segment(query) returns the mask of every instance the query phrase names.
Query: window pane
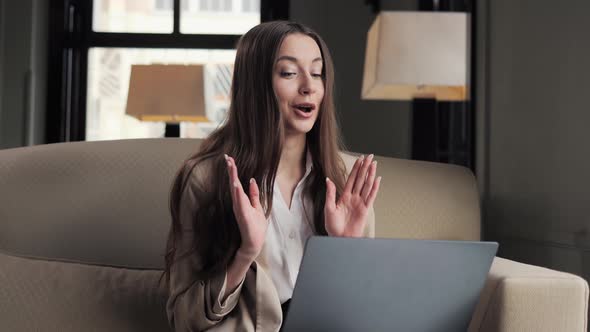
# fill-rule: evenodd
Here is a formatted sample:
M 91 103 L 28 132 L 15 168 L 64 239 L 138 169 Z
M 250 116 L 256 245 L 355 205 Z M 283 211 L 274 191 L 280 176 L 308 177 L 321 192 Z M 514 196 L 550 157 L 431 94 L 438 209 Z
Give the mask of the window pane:
M 153 122 L 141 121 L 125 113 L 132 64 L 204 64 L 205 112 L 211 123 L 199 123 L 181 122 L 181 137 L 204 138 L 224 120 L 229 106 L 229 93 L 236 50 L 176 49 L 141 49 L 119 48 L 90 48 L 89 53 L 86 129 L 86 141 L 118 139 L 164 137 L 165 122 Z
M 227 11 L 228 12 L 232 11 L 233 0 L 223 0 L 223 11 Z
M 99 32 L 124 32 L 147 33 L 171 33 L 173 30 L 173 0 L 153 0 L 149 1 L 141 0 L 93 0 L 93 30 Z
M 256 25 L 260 23 L 260 9 L 260 0 L 252 0 L 245 2 L 242 0 L 180 0 L 182 4 L 180 16 L 180 29 L 181 33 L 194 34 L 243 34 Z
M 242 6 L 243 10 L 247 12 L 251 11 L 251 9 L 250 0 L 242 0 Z

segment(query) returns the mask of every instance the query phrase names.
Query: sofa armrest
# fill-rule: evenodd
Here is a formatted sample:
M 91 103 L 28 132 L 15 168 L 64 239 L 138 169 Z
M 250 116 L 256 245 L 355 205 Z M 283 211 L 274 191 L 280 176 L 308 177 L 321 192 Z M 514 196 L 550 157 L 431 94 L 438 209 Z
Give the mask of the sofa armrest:
M 495 257 L 485 285 L 468 329 L 469 332 L 482 331 L 574 331 L 587 332 L 588 295 L 589 291 L 587 282 L 582 278 L 575 275 Z

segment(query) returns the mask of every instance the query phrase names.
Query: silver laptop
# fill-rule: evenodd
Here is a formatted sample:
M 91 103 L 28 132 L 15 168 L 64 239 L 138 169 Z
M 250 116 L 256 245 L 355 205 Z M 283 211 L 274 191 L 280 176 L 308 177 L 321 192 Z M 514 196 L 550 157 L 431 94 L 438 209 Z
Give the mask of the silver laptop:
M 466 331 L 498 247 L 497 242 L 443 241 L 399 239 L 343 238 L 314 236 L 308 239 L 293 295 L 282 331 Z

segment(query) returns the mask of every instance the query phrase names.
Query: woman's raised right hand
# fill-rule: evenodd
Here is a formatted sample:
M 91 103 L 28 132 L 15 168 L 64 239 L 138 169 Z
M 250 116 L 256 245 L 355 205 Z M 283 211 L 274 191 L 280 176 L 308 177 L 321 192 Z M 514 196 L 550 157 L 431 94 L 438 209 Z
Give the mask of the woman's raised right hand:
M 230 184 L 233 211 L 237 221 L 241 237 L 241 245 L 238 250 L 241 255 L 253 260 L 260 254 L 265 240 L 268 223 L 259 199 L 259 189 L 254 179 L 250 179 L 248 196 L 244 191 L 238 176 L 238 171 L 235 162 L 233 158 L 225 155 Z

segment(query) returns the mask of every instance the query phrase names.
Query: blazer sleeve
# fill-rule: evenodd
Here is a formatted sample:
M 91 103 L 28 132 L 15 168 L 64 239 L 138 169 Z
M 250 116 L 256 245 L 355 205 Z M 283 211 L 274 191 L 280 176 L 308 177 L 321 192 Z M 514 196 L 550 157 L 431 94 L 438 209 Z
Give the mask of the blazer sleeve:
M 223 318 L 231 312 L 237 304 L 244 281 L 243 279 L 238 287 L 222 302 L 221 300 L 226 293 L 227 272 L 208 280 L 196 280 L 195 276 L 201 267 L 198 255 L 192 254 L 174 262 L 171 268 L 170 274 L 169 295 L 166 305 L 167 314 L 170 326 L 176 331 L 201 331 L 211 327 L 221 322 Z M 182 234 L 177 246 L 177 257 L 191 249 L 193 238 L 192 219 L 199 206 L 194 193 L 199 184 L 194 170 L 181 197 L 181 201 L 179 213 L 182 230 Z

